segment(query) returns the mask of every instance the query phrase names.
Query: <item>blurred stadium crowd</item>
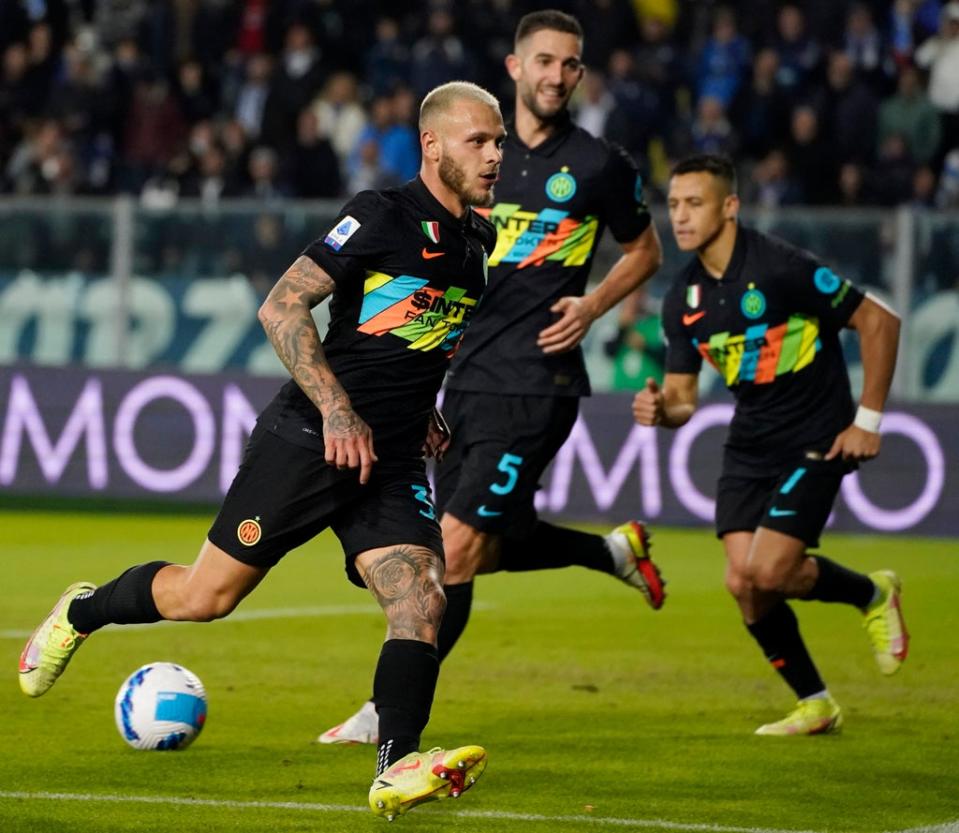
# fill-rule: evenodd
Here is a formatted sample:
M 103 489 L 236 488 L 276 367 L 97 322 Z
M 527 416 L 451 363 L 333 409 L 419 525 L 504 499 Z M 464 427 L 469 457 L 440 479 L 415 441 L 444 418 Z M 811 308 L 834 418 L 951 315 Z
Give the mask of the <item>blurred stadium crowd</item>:
M 0 0 L 0 194 L 137 194 L 147 206 L 171 206 L 180 198 L 334 198 L 403 181 L 418 171 L 417 107 L 423 94 L 438 83 L 457 78 L 473 80 L 496 92 L 509 110 L 514 92 L 502 64 L 520 15 L 549 5 L 576 14 L 585 27 L 587 75 L 572 108 L 579 124 L 626 147 L 644 172 L 654 201 L 660 195 L 671 161 L 690 152 L 726 152 L 738 160 L 745 202 L 758 205 L 918 205 L 959 207 L 959 0 L 899 0 L 883 2 L 745 0 L 726 6 L 703 0 L 561 0 L 538 4 L 523 0 L 172 0 Z

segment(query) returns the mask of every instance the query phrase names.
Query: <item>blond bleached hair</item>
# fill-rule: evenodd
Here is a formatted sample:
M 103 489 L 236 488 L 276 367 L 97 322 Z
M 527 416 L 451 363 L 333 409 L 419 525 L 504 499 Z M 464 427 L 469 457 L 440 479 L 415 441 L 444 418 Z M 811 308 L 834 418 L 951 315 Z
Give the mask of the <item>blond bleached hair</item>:
M 434 125 L 437 118 L 447 113 L 460 101 L 467 100 L 479 102 L 499 111 L 500 107 L 498 99 L 485 89 L 474 83 L 465 81 L 452 81 L 437 87 L 428 93 L 421 104 L 419 116 L 419 126 L 420 132 Z

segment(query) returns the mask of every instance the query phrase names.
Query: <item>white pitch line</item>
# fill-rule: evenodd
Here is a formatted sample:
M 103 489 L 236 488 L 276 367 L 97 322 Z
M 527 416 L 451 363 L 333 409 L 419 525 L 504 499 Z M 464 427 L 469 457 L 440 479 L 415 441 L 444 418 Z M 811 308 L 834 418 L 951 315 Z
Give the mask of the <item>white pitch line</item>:
M 0 799 L 47 800 L 113 803 L 132 803 L 220 807 L 235 809 L 276 809 L 326 813 L 369 813 L 368 808 L 350 805 L 298 802 L 247 801 L 191 798 L 171 796 L 127 796 L 111 794 L 97 794 L 9 791 L 0 791 Z M 818 833 L 814 831 L 787 830 L 699 823 L 685 823 L 659 819 L 634 819 L 585 815 L 547 815 L 499 811 L 463 810 L 452 813 L 457 817 L 476 819 L 492 819 L 516 821 L 587 824 L 600 827 L 640 828 L 698 832 L 703 833 Z M 959 819 L 938 825 L 926 826 L 894 831 L 894 833 L 959 833 Z
M 214 624 L 218 625 L 241 622 L 276 619 L 332 617 L 358 615 L 381 615 L 380 609 L 373 604 L 358 604 L 354 605 L 330 605 L 294 608 L 284 608 L 239 610 Z M 109 625 L 104 629 L 110 632 L 118 633 L 162 626 L 171 626 L 183 623 L 163 621 L 151 624 Z M 31 630 L 8 629 L 0 631 L 0 639 L 26 639 L 32 634 Z M 473 611 L 485 611 L 495 608 L 494 604 L 486 602 L 474 602 L 472 607 Z
M 113 803 L 136 803 L 218 807 L 234 809 L 276 809 L 326 813 L 369 813 L 369 808 L 349 805 L 296 802 L 245 801 L 189 798 L 170 796 L 125 796 L 121 795 L 14 791 L 0 791 L 0 799 L 46 800 Z M 704 833 L 816 833 L 816 831 L 782 830 L 761 828 L 673 822 L 661 819 L 633 819 L 584 815 L 548 815 L 494 811 L 478 811 L 464 810 L 453 812 L 454 816 L 463 818 L 537 822 L 588 824 L 600 827 L 646 828 L 682 831 L 700 831 Z

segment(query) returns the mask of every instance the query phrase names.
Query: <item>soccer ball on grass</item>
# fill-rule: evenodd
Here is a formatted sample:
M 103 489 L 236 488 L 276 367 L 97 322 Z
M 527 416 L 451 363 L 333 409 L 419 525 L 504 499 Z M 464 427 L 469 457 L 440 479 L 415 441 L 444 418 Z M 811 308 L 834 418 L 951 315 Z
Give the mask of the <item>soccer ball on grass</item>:
M 117 694 L 115 702 L 115 718 L 117 727 L 124 740 L 135 749 L 156 750 L 185 749 L 197 737 L 205 724 L 207 705 L 205 689 L 198 677 L 184 667 L 168 662 L 153 662 L 139 668 L 124 681 Z

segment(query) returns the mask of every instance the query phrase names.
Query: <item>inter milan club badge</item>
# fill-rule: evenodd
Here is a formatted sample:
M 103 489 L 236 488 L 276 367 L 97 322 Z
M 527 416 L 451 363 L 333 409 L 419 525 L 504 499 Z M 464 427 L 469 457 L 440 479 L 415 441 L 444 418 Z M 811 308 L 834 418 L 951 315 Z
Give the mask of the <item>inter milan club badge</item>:
M 546 194 L 552 201 L 560 203 L 570 200 L 576 192 L 577 188 L 577 184 L 575 179 L 569 172 L 568 166 L 563 166 L 559 172 L 550 176 L 546 183 L 545 188 Z
M 747 291 L 742 297 L 741 304 L 741 310 L 744 316 L 750 319 L 756 319 L 762 316 L 766 308 L 766 300 L 764 295 L 760 290 L 756 289 L 755 283 L 749 283 Z
M 246 546 L 253 546 L 260 541 L 262 534 L 262 530 L 259 521 L 259 517 L 252 519 L 248 519 L 241 522 L 237 529 L 237 536 L 239 541 Z

